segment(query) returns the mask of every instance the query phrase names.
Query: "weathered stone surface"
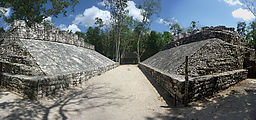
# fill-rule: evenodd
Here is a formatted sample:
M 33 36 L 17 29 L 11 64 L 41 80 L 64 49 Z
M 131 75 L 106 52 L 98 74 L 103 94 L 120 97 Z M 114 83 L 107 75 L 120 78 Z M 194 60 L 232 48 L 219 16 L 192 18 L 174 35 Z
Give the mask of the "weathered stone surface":
M 234 28 L 227 28 L 223 26 L 219 26 L 217 27 L 204 27 L 202 31 L 183 37 L 167 45 L 164 50 L 156 54 L 139 64 L 139 67 L 146 73 L 155 79 L 158 84 L 159 84 L 174 97 L 176 96 L 181 103 L 186 96 L 191 100 L 195 100 L 200 99 L 203 97 L 209 96 L 220 90 L 224 89 L 238 82 L 247 78 L 248 69 L 254 67 L 251 65 L 255 65 L 255 51 L 252 49 L 250 49 L 245 41 L 241 36 L 234 32 Z M 185 96 L 185 82 L 185 57 L 188 56 L 188 64 L 189 90 L 189 94 Z
M 85 43 L 83 38 L 78 37 L 78 35 L 70 33 L 66 31 L 62 31 L 54 27 L 50 26 L 45 26 L 41 24 L 35 24 L 30 27 L 28 27 L 24 21 L 15 21 L 12 25 L 10 29 L 6 33 L 2 33 L 0 36 L 0 40 L 1 42 L 1 38 L 9 37 L 10 38 L 18 38 L 31 39 L 35 40 L 48 41 L 62 43 L 73 45 L 80 47 L 82 47 L 95 50 L 94 49 L 94 45 L 88 44 L 90 43 Z
M 142 63 L 147 65 L 155 69 L 158 69 L 163 72 L 168 73 L 175 74 L 178 68 L 178 67 L 182 65 L 185 61 L 185 56 L 191 56 L 196 52 L 203 46 L 209 42 L 211 42 L 211 40 L 206 40 L 208 41 L 201 41 L 196 43 L 192 43 L 184 45 L 179 46 L 174 48 L 165 50 L 158 53 L 149 58 L 142 62 Z
M 94 46 L 84 42 L 84 40 L 76 35 L 58 30 L 59 29 L 53 27 L 47 28 L 39 24 L 32 26 L 32 28 L 27 27 L 24 21 L 16 21 L 13 25 L 10 30 L 5 33 L 0 35 L 0 85 L 8 89 L 23 95 L 31 99 L 38 99 L 46 96 L 53 95 L 60 90 L 66 89 L 70 86 L 79 84 L 86 80 L 90 79 L 92 77 L 107 71 L 119 65 L 94 50 Z
M 43 41 L 28 39 L 21 39 L 22 42 L 29 52 L 32 55 L 36 62 L 45 74 L 48 75 L 64 74 L 77 71 L 82 71 L 87 69 L 94 68 L 100 66 L 107 66 L 113 64 L 113 61 L 100 54 L 93 50 L 66 44 L 49 42 L 50 41 Z
M 221 90 L 223 90 L 247 78 L 247 70 L 243 69 L 239 69 L 241 70 L 226 71 L 228 72 L 219 73 L 215 73 L 215 74 L 196 77 L 189 77 L 189 93 L 188 95 L 189 101 L 194 101 L 200 99 L 204 97 L 210 96 L 217 92 Z M 183 103 L 184 97 L 185 84 L 184 81 L 184 77 L 185 76 L 179 77 L 175 77 L 175 75 L 167 74 L 160 71 L 152 68 L 142 63 L 143 64 L 139 64 L 140 69 L 145 73 L 154 79 L 156 82 L 158 84 L 168 92 L 173 97 L 177 96 L 176 97 L 178 102 Z M 181 79 L 183 77 L 182 81 Z
M 0 85 L 8 89 L 23 95 L 28 98 L 33 99 L 38 99 L 52 95 L 56 94 L 58 91 L 67 89 L 71 86 L 74 86 L 80 84 L 85 81 L 91 78 L 107 71 L 116 67 L 117 66 L 116 64 L 112 64 L 112 65 L 94 68 L 83 70 L 85 71 L 77 71 L 73 73 L 55 75 L 47 76 L 34 76 L 20 75 L 16 74 L 16 75 L 9 73 L 0 73 Z
M 199 32 L 194 32 L 188 36 L 184 36 L 179 38 L 179 39 L 172 42 L 168 44 L 163 48 L 164 50 L 168 49 L 185 44 L 190 44 L 188 43 L 196 42 L 208 39 L 214 38 L 218 38 L 226 42 L 230 43 L 234 45 L 237 45 L 248 46 L 248 45 L 245 39 L 241 37 L 238 33 L 234 32 L 233 28 L 229 28 L 218 26 L 216 27 L 205 27 Z
M 243 69 L 244 59 L 241 57 L 245 56 L 245 48 L 240 46 L 230 44 L 219 39 L 211 39 L 209 40 L 204 40 L 208 42 L 203 46 L 202 46 L 198 52 L 197 50 L 194 54 L 190 56 L 188 61 L 189 65 L 189 75 L 195 77 L 193 76 L 198 76 L 207 75 L 215 73 L 221 73 L 226 71 L 230 71 L 239 69 Z M 177 70 L 177 74 L 185 75 L 184 74 L 185 66 L 183 63 Z M 188 46 L 191 44 L 187 44 Z

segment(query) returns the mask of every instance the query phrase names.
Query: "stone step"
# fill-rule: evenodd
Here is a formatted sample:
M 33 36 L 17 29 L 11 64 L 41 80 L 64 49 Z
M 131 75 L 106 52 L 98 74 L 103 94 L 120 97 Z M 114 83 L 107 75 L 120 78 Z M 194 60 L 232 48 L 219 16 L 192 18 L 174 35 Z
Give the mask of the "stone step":
M 37 88 L 34 86 L 37 86 L 37 81 L 33 80 L 35 76 L 19 75 L 7 73 L 0 73 L 0 86 L 1 86 L 7 89 L 17 93 L 25 97 L 33 99 L 35 92 L 36 94 Z
M 0 61 L 0 72 L 3 72 L 12 74 L 16 74 L 27 75 L 31 76 L 40 75 L 44 75 L 44 74 L 39 68 L 35 67 L 28 66 L 24 64 L 14 63 L 4 61 Z
M 10 55 L 0 55 L 2 56 L 1 61 L 6 61 L 12 63 L 24 64 L 30 66 L 34 64 L 33 61 L 29 60 L 29 57 L 28 56 L 24 56 Z

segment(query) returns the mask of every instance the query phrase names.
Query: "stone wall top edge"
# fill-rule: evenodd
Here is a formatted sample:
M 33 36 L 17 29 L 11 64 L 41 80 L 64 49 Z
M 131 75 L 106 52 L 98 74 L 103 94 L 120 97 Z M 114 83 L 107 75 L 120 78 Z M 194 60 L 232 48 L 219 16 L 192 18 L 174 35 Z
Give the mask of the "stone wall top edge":
M 183 75 L 177 75 L 164 72 L 158 69 L 151 66 L 149 66 L 143 63 L 138 64 L 141 65 L 145 67 L 153 70 L 157 72 L 170 78 L 173 80 L 179 81 L 180 82 L 184 82 L 185 80 L 185 76 Z
M 210 79 L 211 78 L 220 76 L 224 76 L 236 73 L 242 72 L 246 72 L 249 70 L 243 69 L 237 69 L 239 70 L 225 71 L 227 72 L 217 73 L 209 75 L 200 76 L 191 78 L 191 81 L 196 81 L 194 80 L 201 81 L 205 81 Z
M 32 39 L 46 41 L 57 42 L 61 42 L 61 43 L 73 45 L 86 48 L 93 49 L 94 51 L 95 46 L 89 43 L 85 42 L 84 43 L 84 39 L 80 37 L 76 34 L 61 30 L 60 29 L 53 26 L 44 26 L 43 24 L 39 24 L 37 23 L 33 25 L 30 27 L 24 22 L 26 21 L 19 20 L 13 22 L 11 28 L 7 31 L 4 33 L 0 34 L 0 38 L 4 38 L 12 36 L 13 37 L 25 39 Z
M 248 46 L 246 40 L 236 32 L 235 33 L 234 28 L 228 28 L 224 26 L 218 26 L 216 27 L 203 27 L 201 31 L 197 30 L 187 33 L 182 33 L 180 36 L 180 34 L 174 37 L 171 43 L 170 43 L 165 46 L 164 46 L 163 50 L 170 49 L 170 48 L 184 44 L 186 44 L 190 42 L 195 42 L 203 40 L 207 40 L 201 38 L 222 38 L 224 36 L 229 36 L 232 38 L 228 38 L 234 40 L 238 42 L 239 42 L 239 44 L 244 46 Z

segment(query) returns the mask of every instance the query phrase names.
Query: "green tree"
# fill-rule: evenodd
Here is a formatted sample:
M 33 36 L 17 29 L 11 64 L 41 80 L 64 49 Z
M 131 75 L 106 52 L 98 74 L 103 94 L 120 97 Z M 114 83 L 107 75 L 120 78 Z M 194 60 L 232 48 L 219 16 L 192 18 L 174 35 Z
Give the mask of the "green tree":
M 0 33 L 6 32 L 5 31 L 3 27 L 0 27 Z
M 148 30 L 151 23 L 151 20 L 150 20 L 153 15 L 156 14 L 160 13 L 161 9 L 160 2 L 160 0 L 140 0 L 141 4 L 139 6 L 140 9 L 143 9 L 143 12 L 141 14 L 143 17 L 144 18 L 140 21 L 138 21 L 136 29 L 138 35 L 137 44 L 137 60 L 139 64 L 140 62 L 140 58 L 143 54 L 144 52 L 140 50 L 142 46 L 140 45 L 141 41 L 142 35 L 146 33 L 147 29 Z
M 127 0 L 106 0 L 109 2 L 105 2 L 107 7 L 110 10 L 112 19 L 113 19 L 114 24 L 113 24 L 116 29 L 116 34 L 117 32 L 116 38 L 117 36 L 116 41 L 116 62 L 119 62 L 120 64 L 120 50 L 121 38 L 121 34 L 123 23 L 124 18 L 125 20 L 126 13 L 129 12 L 124 9 L 127 7 Z
M 84 42 L 88 42 L 86 37 L 85 33 L 78 31 L 76 31 L 75 34 L 79 35 L 77 36 L 83 38 L 84 40 Z
M 144 42 L 145 48 L 145 52 L 142 56 L 142 60 L 144 60 L 150 57 L 160 51 L 160 49 L 161 49 L 159 44 L 161 43 L 161 34 L 156 32 L 157 31 L 151 31 L 149 36 L 148 36 L 146 41 Z
M 166 45 L 171 42 L 172 36 L 170 32 L 166 31 L 162 34 L 161 39 L 162 37 L 162 39 L 159 45 L 161 49 Z
M 87 42 L 93 45 L 95 45 L 95 50 L 102 54 L 103 54 L 103 48 L 102 44 L 101 35 L 99 27 L 94 27 L 96 28 L 89 27 L 86 33 L 86 38 Z
M 250 45 L 255 49 L 256 49 L 256 23 L 254 20 L 252 23 L 251 21 L 249 28 L 248 26 L 248 31 L 249 31 L 246 36 L 246 38 L 249 42 Z
M 101 18 L 96 17 L 95 20 L 95 24 L 99 26 L 97 27 L 101 27 L 100 28 L 104 26 L 103 21 Z
M 182 32 L 182 30 L 179 24 L 177 23 L 173 24 L 170 24 L 170 30 L 173 36 L 175 36 Z
M 124 54 L 128 51 L 129 52 L 134 52 L 132 51 L 131 51 L 131 47 L 132 49 L 131 44 L 133 43 L 134 39 L 133 33 L 134 23 L 135 22 L 133 18 L 126 15 L 124 20 L 123 20 L 124 22 L 122 27 L 122 31 L 121 38 L 122 36 L 121 46 L 120 50 L 122 51 L 121 53 L 121 57 L 125 55 Z
M 246 37 L 246 23 L 244 22 L 238 22 L 237 25 L 237 31 L 241 36 Z
M 191 32 L 195 30 L 200 29 L 200 26 L 199 21 L 191 21 L 190 26 L 186 31 L 189 32 Z
M 12 12 L 12 13 L 9 17 L 3 16 L 2 16 L 6 22 L 10 23 L 14 21 L 15 20 L 23 20 L 29 25 L 33 24 L 34 23 L 40 23 L 46 18 L 50 16 L 58 17 L 59 14 L 63 13 L 64 16 L 66 16 L 67 10 L 67 8 L 71 7 L 71 10 L 74 11 L 74 9 L 75 5 L 79 3 L 79 0 L 1 0 L 0 3 L 0 7 L 7 8 L 11 8 Z

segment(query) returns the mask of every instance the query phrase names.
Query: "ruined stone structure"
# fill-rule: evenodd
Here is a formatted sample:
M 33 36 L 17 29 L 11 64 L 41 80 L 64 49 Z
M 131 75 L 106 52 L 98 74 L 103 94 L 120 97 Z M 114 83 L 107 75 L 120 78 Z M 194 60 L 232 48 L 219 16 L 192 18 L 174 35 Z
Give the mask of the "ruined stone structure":
M 255 51 L 249 48 L 247 42 L 239 35 L 235 32 L 233 28 L 228 28 L 221 26 L 216 27 L 204 27 L 201 32 L 196 32 L 188 36 L 183 37 L 165 46 L 163 50 L 139 64 L 139 66 L 144 72 L 153 77 L 158 84 L 167 91 L 174 97 L 177 97 L 178 101 L 183 102 L 184 98 L 188 98 L 190 102 L 191 101 L 200 99 L 207 96 L 210 96 L 219 91 L 225 89 L 234 84 L 247 78 L 248 69 L 252 67 L 252 64 L 255 64 Z M 189 85 L 185 88 L 185 57 L 188 56 L 188 80 Z M 187 87 L 188 91 L 188 94 L 184 94 Z
M 58 91 L 80 83 L 96 75 L 100 74 L 117 66 L 116 63 L 95 51 L 93 45 L 85 43 L 83 39 L 74 34 L 63 31 L 53 27 L 48 27 L 41 24 L 36 24 L 28 28 L 24 21 L 16 21 L 8 31 L 0 35 L 0 85 L 3 87 L 23 95 L 31 99 L 35 99 L 54 94 Z

